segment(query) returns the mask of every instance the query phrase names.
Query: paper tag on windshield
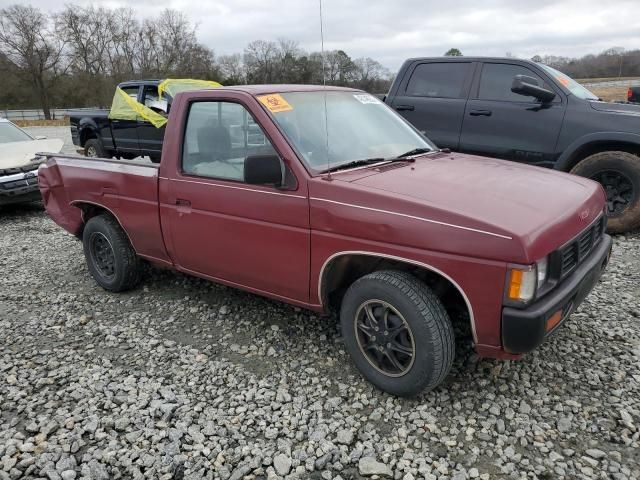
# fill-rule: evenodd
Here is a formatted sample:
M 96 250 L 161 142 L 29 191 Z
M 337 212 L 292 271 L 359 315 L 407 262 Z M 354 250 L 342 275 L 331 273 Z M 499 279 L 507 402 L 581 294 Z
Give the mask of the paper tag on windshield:
M 294 108 L 279 94 L 269 94 L 267 95 L 262 95 L 257 97 L 260 102 L 268 108 L 271 112 L 276 113 L 290 111 Z
M 354 94 L 353 96 L 359 101 L 364 104 L 375 104 L 382 103 L 377 98 L 369 94 Z

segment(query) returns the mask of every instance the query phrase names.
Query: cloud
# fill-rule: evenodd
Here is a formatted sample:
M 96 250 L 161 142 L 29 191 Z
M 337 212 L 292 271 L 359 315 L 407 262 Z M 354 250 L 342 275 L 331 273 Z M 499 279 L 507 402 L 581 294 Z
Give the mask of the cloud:
M 429 0 L 323 0 L 326 49 L 342 48 L 353 57 L 371 56 L 393 70 L 397 69 L 406 57 L 440 55 L 453 46 L 467 55 L 503 56 L 507 52 L 524 57 L 549 54 L 574 57 L 599 52 L 614 46 L 634 48 L 640 45 L 640 19 L 637 0 L 562 0 L 462 0 L 449 2 Z M 295 40 L 307 51 L 320 50 L 318 0 L 209 0 L 197 2 L 190 0 L 139 0 L 132 2 L 118 0 L 100 1 L 76 0 L 75 4 L 111 7 L 131 6 L 143 17 L 152 16 L 164 7 L 184 11 L 197 26 L 199 39 L 220 54 L 241 52 L 249 41 L 257 39 L 274 40 L 280 38 Z M 67 0 L 32 0 L 31 4 L 50 11 L 62 9 Z M 0 0 L 0 8 L 16 2 L 8 0 Z

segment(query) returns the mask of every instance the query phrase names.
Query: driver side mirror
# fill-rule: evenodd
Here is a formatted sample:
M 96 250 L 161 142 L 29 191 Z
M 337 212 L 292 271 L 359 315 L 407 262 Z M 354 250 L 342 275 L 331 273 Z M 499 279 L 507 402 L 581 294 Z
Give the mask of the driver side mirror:
M 244 164 L 244 178 L 246 183 L 257 185 L 268 185 L 278 187 L 283 186 L 283 177 L 284 165 L 280 158 L 276 155 L 251 155 L 246 157 Z
M 513 92 L 525 96 L 531 96 L 537 99 L 543 103 L 549 103 L 557 96 L 554 92 L 538 85 L 538 82 L 536 78 L 524 75 L 516 75 L 513 80 L 511 90 Z

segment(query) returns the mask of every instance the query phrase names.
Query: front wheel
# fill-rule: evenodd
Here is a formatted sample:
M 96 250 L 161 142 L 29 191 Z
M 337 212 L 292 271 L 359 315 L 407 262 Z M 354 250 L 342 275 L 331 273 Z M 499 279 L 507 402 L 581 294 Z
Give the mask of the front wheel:
M 357 367 L 364 377 L 383 391 L 400 396 L 411 396 L 425 390 L 431 390 L 443 381 L 450 369 L 453 362 L 455 346 L 453 329 L 449 318 L 440 300 L 424 283 L 408 273 L 397 271 L 378 271 L 360 278 L 347 291 L 343 299 L 340 315 L 342 332 L 346 346 Z
M 607 198 L 608 231 L 615 233 L 623 233 L 640 227 L 640 158 L 628 152 L 616 151 L 608 151 L 592 155 L 579 162 L 570 172 L 599 182 L 604 187 Z
M 129 241 L 128 237 L 118 223 L 112 216 L 104 214 L 93 217 L 87 222 L 83 232 L 83 248 L 88 268 L 92 276 L 99 285 L 105 289 L 114 292 L 121 292 L 132 288 L 138 283 L 140 276 L 140 261 Z

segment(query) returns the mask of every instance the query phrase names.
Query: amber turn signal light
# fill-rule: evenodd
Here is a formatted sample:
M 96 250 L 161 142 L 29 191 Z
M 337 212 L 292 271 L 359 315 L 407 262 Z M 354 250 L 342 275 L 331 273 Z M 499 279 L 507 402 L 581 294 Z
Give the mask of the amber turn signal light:
M 548 332 L 550 331 L 558 325 L 562 319 L 562 310 L 560 310 L 556 312 L 547 320 L 546 325 L 546 331 Z
M 527 302 L 533 298 L 536 286 L 536 276 L 537 276 L 535 268 L 524 269 L 514 268 L 510 270 L 509 277 L 509 281 L 507 295 L 510 300 L 521 301 Z

